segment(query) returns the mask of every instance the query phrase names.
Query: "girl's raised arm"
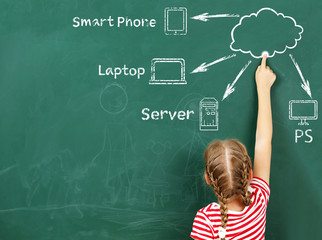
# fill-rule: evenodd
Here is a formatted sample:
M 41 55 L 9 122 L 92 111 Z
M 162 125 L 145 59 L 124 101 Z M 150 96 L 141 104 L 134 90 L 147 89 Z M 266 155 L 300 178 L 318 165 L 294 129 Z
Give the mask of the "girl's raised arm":
M 273 130 L 272 121 L 271 105 L 270 94 L 271 87 L 276 80 L 276 76 L 272 70 L 266 65 L 267 56 L 264 55 L 260 66 L 258 66 L 255 76 L 257 88 L 258 98 L 258 115 L 257 120 L 256 139 L 255 143 L 254 164 L 254 177 L 258 177 L 264 180 L 269 184 L 270 169 L 271 159 L 271 143 Z

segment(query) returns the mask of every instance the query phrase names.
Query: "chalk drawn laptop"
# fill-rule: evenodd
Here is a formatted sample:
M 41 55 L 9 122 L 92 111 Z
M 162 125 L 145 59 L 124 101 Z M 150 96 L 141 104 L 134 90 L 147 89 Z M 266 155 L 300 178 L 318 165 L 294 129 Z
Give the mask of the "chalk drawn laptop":
M 154 58 L 151 62 L 151 78 L 149 82 L 149 84 L 187 84 L 186 80 L 185 79 L 185 60 L 181 58 Z

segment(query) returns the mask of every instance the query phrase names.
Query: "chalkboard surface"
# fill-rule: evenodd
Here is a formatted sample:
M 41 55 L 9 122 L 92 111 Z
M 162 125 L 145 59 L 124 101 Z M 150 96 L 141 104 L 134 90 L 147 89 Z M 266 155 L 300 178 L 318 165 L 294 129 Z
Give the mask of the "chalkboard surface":
M 84 0 L 57 1 L 51 0 L 0 0 L 0 191 L 0 239 L 7 240 L 88 239 L 189 239 L 193 218 L 198 210 L 216 199 L 203 180 L 203 152 L 208 143 L 214 139 L 237 138 L 245 144 L 252 158 L 253 153 L 257 108 L 257 97 L 254 76 L 263 50 L 269 53 L 268 65 L 277 73 L 277 80 L 272 89 L 272 106 L 274 131 L 271 176 L 271 194 L 267 216 L 266 239 L 319 239 L 322 209 L 321 150 L 322 134 L 321 119 L 318 115 L 319 105 L 322 101 L 321 67 L 322 63 L 321 33 L 322 15 L 321 1 L 276 1 L 218 1 Z

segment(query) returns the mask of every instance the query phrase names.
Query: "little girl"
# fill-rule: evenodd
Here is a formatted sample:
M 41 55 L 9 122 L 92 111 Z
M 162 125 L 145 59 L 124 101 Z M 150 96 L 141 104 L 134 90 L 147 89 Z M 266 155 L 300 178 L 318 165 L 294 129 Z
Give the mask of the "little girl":
M 205 161 L 205 178 L 208 184 L 213 188 L 219 203 L 212 203 L 205 207 L 199 210 L 194 220 L 193 229 L 190 236 L 195 239 L 202 240 L 218 239 L 250 240 L 260 240 L 264 239 L 266 220 L 266 210 L 270 193 L 269 182 L 271 154 L 272 122 L 270 95 L 270 90 L 277 76 L 273 72 L 266 64 L 267 55 L 264 55 L 261 64 L 257 69 L 255 77 L 256 81 L 258 96 L 258 112 L 256 136 L 254 159 L 254 171 L 252 171 L 252 163 L 243 144 L 235 140 L 229 140 L 212 142 L 207 148 L 204 155 Z

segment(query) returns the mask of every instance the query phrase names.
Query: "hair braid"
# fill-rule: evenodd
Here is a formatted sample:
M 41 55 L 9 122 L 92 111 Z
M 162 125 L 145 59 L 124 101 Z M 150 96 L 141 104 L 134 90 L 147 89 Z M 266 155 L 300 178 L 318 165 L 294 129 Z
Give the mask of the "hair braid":
M 207 171 L 208 178 L 209 176 L 210 184 L 213 188 L 214 191 L 217 196 L 219 196 L 219 192 L 221 191 L 219 191 L 218 180 L 216 179 L 214 179 L 213 175 L 208 173 Z
M 235 140 L 232 140 L 239 148 L 243 156 L 241 159 L 242 161 L 242 168 L 241 170 L 240 168 L 242 177 L 241 180 L 242 188 L 241 195 L 243 202 L 245 206 L 248 206 L 252 204 L 251 199 L 251 194 L 248 190 L 249 182 L 249 171 L 250 171 L 252 167 L 251 164 L 251 160 L 244 145 L 239 142 Z
M 212 186 L 218 198 L 219 204 L 220 204 L 221 222 L 221 227 L 225 229 L 227 225 L 228 219 L 228 212 L 227 199 L 220 190 L 220 188 L 218 185 L 218 180 L 213 178 L 214 177 L 210 174 L 208 174 L 210 179 L 211 186 Z M 225 238 L 220 239 L 223 240 L 225 240 Z
M 248 181 L 250 167 L 248 163 L 250 162 L 250 159 L 248 155 L 246 153 L 245 158 L 242 163 L 243 168 L 242 171 L 242 180 L 241 178 L 242 186 L 242 190 L 243 188 L 241 195 L 243 202 L 246 205 L 244 206 L 248 206 L 252 204 L 251 198 L 251 194 L 248 189 L 249 181 L 249 179 Z
M 228 220 L 228 211 L 227 200 L 222 194 L 219 199 L 220 206 L 221 218 L 221 225 L 223 228 L 227 228 L 226 227 Z

